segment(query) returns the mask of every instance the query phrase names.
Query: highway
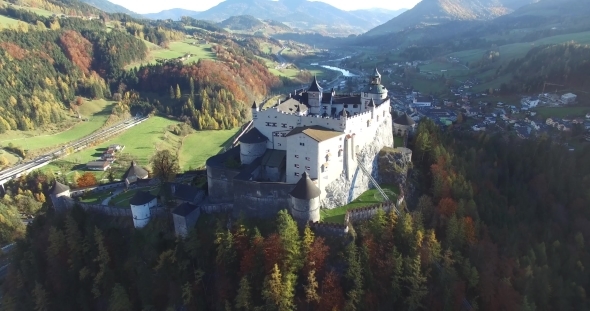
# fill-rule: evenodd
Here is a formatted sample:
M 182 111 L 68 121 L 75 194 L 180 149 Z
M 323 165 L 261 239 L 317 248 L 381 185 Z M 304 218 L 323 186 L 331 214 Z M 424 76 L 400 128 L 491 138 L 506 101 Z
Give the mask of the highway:
M 99 141 L 120 133 L 147 120 L 147 117 L 135 117 L 116 124 L 112 126 L 95 132 L 79 140 L 67 143 L 52 151 L 39 156 L 32 160 L 27 161 L 1 171 L 0 172 L 0 185 L 3 185 L 7 182 L 24 174 L 44 166 L 48 164 L 52 161 L 68 154 L 68 151 L 76 152 L 87 147 L 92 143 Z

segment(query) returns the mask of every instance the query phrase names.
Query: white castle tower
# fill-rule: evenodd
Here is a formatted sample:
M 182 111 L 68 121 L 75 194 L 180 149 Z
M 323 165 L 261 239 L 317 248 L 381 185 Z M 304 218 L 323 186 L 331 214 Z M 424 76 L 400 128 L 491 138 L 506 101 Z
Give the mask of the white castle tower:
M 321 105 L 323 90 L 319 85 L 315 76 L 310 86 L 307 91 L 308 95 L 308 103 L 311 115 L 312 114 L 320 114 L 321 110 Z

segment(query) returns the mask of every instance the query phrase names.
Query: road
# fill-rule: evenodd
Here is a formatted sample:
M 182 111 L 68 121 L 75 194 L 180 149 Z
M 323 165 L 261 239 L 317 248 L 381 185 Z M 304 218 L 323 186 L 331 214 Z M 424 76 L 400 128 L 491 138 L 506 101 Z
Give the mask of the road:
M 57 149 L 39 156 L 32 160 L 20 163 L 14 166 L 1 171 L 0 172 L 0 185 L 3 185 L 7 182 L 24 174 L 44 166 L 48 164 L 52 161 L 68 154 L 68 151 L 76 152 L 87 147 L 92 143 L 98 140 L 102 140 L 108 137 L 115 135 L 124 131 L 147 120 L 147 117 L 136 117 L 123 121 L 112 126 L 95 132 L 79 140 L 67 143 Z
M 277 54 L 276 52 L 276 56 L 280 64 L 281 65 L 277 66 L 277 69 L 281 69 L 285 68 L 288 64 L 282 55 L 281 55 L 285 48 L 282 48 Z

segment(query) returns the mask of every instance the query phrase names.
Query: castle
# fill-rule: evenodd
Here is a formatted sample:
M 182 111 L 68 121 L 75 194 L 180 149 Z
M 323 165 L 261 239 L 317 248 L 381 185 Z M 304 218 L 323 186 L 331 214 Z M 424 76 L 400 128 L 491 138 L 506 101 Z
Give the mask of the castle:
M 370 81 L 360 94 L 338 95 L 333 89 L 325 93 L 315 77 L 307 90 L 298 90 L 268 109 L 260 110 L 255 102 L 252 107 L 253 120 L 250 130 L 239 138 L 240 145 L 207 160 L 208 199 L 211 204 L 233 203 L 233 213 L 253 217 L 273 217 L 279 210 L 289 206 L 294 218 L 303 222 L 320 220 L 319 207 L 332 208 L 348 203 L 370 188 L 370 179 L 359 171 L 359 164 L 363 166 L 377 178 L 377 153 L 384 147 L 393 147 L 393 128 L 387 89 L 381 83 L 381 76 L 376 68 Z

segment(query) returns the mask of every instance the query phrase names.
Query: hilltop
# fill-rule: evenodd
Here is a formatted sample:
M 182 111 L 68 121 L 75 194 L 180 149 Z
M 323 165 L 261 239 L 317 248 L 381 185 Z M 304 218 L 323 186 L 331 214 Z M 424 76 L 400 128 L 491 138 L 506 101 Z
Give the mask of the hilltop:
M 400 31 L 406 28 L 418 26 L 442 24 L 451 21 L 490 20 L 509 13 L 522 6 L 536 1 L 532 0 L 423 0 L 413 8 L 405 12 L 385 23 L 367 32 L 367 35 L 377 35 Z
M 375 26 L 375 24 L 372 11 L 365 11 L 361 14 L 353 12 L 344 11 L 325 3 L 318 1 L 296 0 L 280 0 L 276 1 L 260 0 L 227 0 L 208 10 L 198 14 L 194 17 L 200 19 L 211 20 L 220 22 L 233 16 L 250 15 L 259 19 L 266 20 L 277 20 L 293 28 L 299 28 L 303 30 L 312 30 L 319 31 L 326 34 L 339 35 L 344 35 L 354 33 L 361 33 Z M 391 11 L 391 17 L 395 16 L 396 11 Z
M 107 0 L 79 0 L 82 2 L 86 3 L 103 11 L 109 13 L 123 13 L 137 18 L 141 18 L 141 15 L 138 14 L 120 5 L 111 2 Z M 63 0 L 61 1 L 67 4 L 71 0 Z
M 240 16 L 233 16 L 217 24 L 221 27 L 233 31 L 240 31 L 250 33 L 257 33 L 272 34 L 282 32 L 289 32 L 294 30 L 282 23 L 272 20 L 268 20 L 262 21 L 250 15 L 242 15 Z

